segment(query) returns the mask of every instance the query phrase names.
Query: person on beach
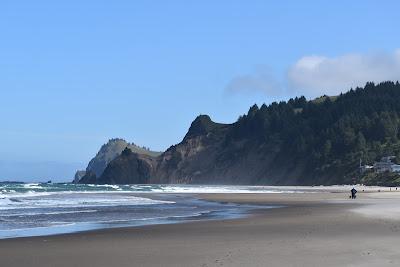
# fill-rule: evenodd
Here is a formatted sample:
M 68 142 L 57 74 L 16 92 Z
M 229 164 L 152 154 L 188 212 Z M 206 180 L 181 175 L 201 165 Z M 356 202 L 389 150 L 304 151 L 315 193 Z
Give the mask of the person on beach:
M 351 198 L 353 199 L 357 198 L 356 197 L 357 190 L 353 187 L 351 191 Z

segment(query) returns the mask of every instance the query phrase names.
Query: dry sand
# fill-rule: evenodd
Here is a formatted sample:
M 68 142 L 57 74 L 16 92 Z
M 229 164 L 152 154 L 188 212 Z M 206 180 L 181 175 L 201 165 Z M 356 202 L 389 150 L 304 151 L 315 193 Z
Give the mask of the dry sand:
M 217 201 L 264 204 L 284 204 L 283 208 L 256 211 L 246 219 L 192 222 L 188 223 L 103 230 L 81 233 L 43 237 L 36 237 L 0 240 L 0 266 L 10 267 L 15 266 L 45 267 L 50 266 L 117 266 L 288 266 L 400 266 L 400 216 L 380 216 L 389 213 L 395 213 L 400 205 L 400 193 L 361 193 L 356 201 L 348 200 L 348 193 L 262 194 L 203 194 L 198 197 Z

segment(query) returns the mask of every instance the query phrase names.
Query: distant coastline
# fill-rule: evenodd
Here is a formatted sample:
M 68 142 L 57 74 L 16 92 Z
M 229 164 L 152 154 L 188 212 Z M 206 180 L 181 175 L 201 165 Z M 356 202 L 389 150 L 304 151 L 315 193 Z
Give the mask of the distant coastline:
M 394 158 L 393 164 L 400 164 L 400 95 L 400 82 L 384 82 L 379 84 L 368 83 L 362 88 L 355 88 L 337 96 L 323 96 L 309 101 L 304 97 L 297 97 L 289 100 L 262 106 L 253 105 L 247 113 L 231 124 L 216 123 L 207 115 L 200 115 L 194 120 L 182 141 L 163 152 L 156 153 L 130 144 L 123 139 L 112 139 L 104 145 L 88 165 L 84 173 L 77 172 L 74 182 L 86 184 L 209 184 L 290 185 L 313 185 L 362 184 L 386 186 L 400 186 L 400 173 L 380 174 L 373 172 L 361 172 L 360 159 L 366 167 L 383 158 L 390 156 Z

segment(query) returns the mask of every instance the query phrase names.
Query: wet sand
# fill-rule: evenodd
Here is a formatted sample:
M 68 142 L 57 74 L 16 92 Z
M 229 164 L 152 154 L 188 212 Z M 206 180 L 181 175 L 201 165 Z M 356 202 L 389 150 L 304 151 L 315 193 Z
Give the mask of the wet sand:
M 198 197 L 216 201 L 259 204 L 269 205 L 274 204 L 286 206 L 282 208 L 255 211 L 248 217 L 243 219 L 193 222 L 179 224 L 161 225 L 102 230 L 80 233 L 42 237 L 35 237 L 0 240 L 0 266 L 28 266 L 32 267 L 59 266 L 188 266 L 400 266 L 400 216 L 387 217 L 371 212 L 378 209 L 384 214 L 397 212 L 389 207 L 400 207 L 400 192 L 396 193 L 369 193 L 359 194 L 358 200 L 349 200 L 347 193 L 264 194 L 200 194 Z

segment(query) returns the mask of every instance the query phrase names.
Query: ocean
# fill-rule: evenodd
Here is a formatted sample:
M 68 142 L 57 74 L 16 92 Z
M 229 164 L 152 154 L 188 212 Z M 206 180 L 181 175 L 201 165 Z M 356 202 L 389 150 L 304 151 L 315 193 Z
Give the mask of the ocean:
M 116 227 L 139 226 L 153 224 L 163 224 L 194 220 L 206 220 L 224 218 L 239 218 L 245 216 L 251 209 L 270 208 L 275 206 L 242 205 L 230 203 L 221 203 L 202 200 L 197 198 L 195 194 L 208 193 L 297 193 L 339 190 L 337 191 L 349 190 L 349 187 L 340 186 L 335 189 L 331 187 L 288 187 L 253 186 L 218 186 L 196 185 L 82 185 L 67 183 L 10 183 L 2 182 L 0 186 L 0 239 L 18 237 L 49 235 Z
M 116 227 L 137 226 L 153 224 L 173 223 L 191 220 L 199 220 L 223 218 L 237 218 L 245 215 L 248 210 L 258 208 L 254 206 L 212 202 L 201 200 L 186 193 L 229 192 L 243 192 L 262 191 L 261 188 L 212 186 L 148 185 L 80 185 L 68 183 L 53 184 L 41 183 L 0 183 L 0 239 L 18 237 L 49 235 Z

